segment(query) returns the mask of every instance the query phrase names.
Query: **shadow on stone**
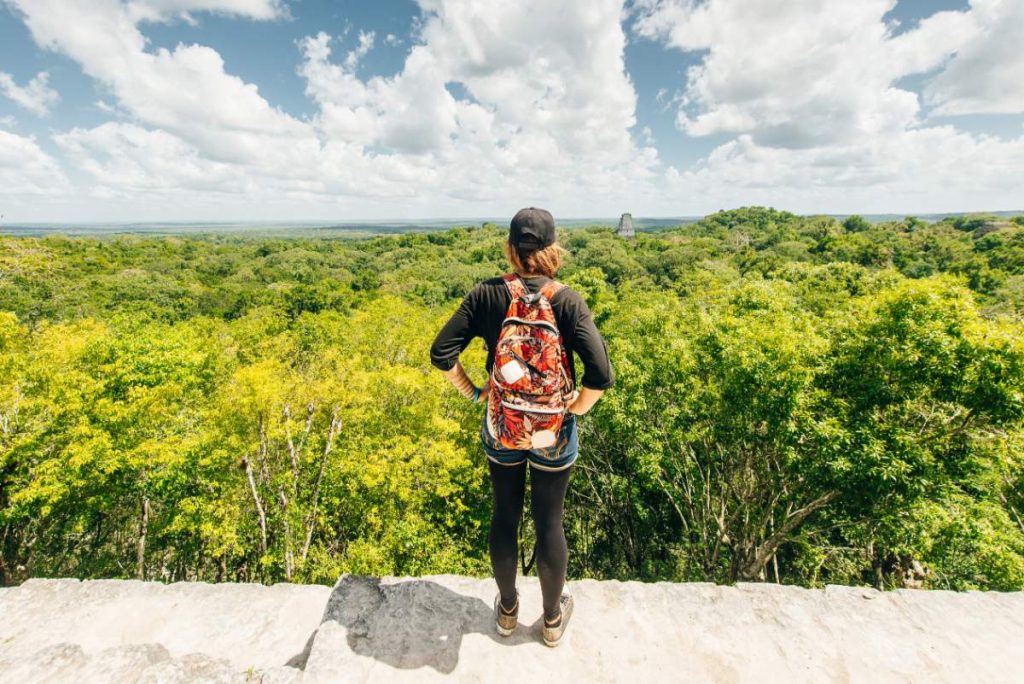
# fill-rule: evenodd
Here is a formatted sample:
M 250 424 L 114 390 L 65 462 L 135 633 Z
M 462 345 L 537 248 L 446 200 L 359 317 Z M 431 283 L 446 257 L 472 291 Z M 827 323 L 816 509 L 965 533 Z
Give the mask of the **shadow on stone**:
M 355 653 L 371 657 L 397 668 L 412 669 L 429 666 L 442 673 L 451 673 L 457 665 L 463 636 L 472 633 L 484 634 L 503 644 L 513 645 L 532 641 L 530 627 L 524 624 L 510 637 L 497 636 L 493 623 L 493 607 L 482 600 L 457 593 L 433 581 L 420 579 L 404 580 L 393 583 L 381 583 L 380 577 L 343 575 L 334 588 L 327 605 L 322 622 L 335 621 L 346 628 L 348 646 Z
M 288 660 L 285 664 L 286 667 L 291 667 L 299 669 L 304 669 L 310 655 L 316 635 L 316 629 L 310 635 L 306 642 L 302 651 Z

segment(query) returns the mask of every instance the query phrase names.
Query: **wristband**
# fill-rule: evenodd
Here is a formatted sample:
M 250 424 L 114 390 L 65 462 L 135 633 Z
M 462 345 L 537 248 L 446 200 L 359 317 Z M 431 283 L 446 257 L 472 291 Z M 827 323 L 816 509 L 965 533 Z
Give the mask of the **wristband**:
M 481 389 L 475 386 L 474 391 L 474 395 L 472 401 L 473 403 L 477 403 L 479 400 L 481 393 Z

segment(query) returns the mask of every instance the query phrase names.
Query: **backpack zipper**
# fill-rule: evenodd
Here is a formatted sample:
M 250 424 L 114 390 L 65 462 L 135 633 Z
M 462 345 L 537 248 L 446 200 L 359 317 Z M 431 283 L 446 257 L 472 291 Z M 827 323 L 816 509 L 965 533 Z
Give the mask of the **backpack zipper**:
M 511 323 L 515 323 L 543 327 L 547 328 L 556 333 L 559 332 L 556 326 L 550 322 L 537 320 L 528 320 L 515 317 L 506 317 L 502 323 L 502 327 Z
M 552 409 L 530 408 L 523 407 L 523 406 L 514 404 L 505 400 L 501 400 L 501 405 L 524 412 L 531 413 L 556 414 L 564 413 L 566 409 Z

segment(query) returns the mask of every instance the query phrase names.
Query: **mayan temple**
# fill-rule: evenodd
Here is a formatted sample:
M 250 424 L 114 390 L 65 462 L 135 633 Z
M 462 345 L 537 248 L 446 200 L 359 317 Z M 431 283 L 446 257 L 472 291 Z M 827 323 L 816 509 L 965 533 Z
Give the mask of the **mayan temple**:
M 633 226 L 631 213 L 622 213 L 619 221 L 617 233 L 620 237 L 630 238 L 635 237 L 635 234 Z

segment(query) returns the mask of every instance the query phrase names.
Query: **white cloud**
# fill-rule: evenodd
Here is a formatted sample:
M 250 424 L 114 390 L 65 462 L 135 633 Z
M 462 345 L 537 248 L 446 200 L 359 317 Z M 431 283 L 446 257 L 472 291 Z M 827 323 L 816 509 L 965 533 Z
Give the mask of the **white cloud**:
M 358 42 L 357 48 L 348 53 L 344 63 L 347 70 L 354 70 L 357 66 L 360 60 L 372 49 L 375 39 L 375 32 L 369 32 L 359 31 Z
M 683 83 L 665 83 L 657 103 L 679 109 L 679 125 L 687 135 L 719 135 L 731 138 L 692 169 L 663 169 L 651 130 L 636 126 L 636 94 L 625 68 L 622 0 L 525 0 L 515 3 L 483 3 L 472 0 L 422 0 L 402 69 L 392 76 L 362 77 L 360 65 L 376 44 L 376 33 L 360 30 L 356 46 L 344 51 L 324 32 L 300 41 L 297 70 L 317 111 L 311 118 L 295 118 L 268 101 L 255 85 L 233 75 L 217 50 L 198 44 L 155 49 L 144 37 L 147 22 L 194 21 L 205 11 L 261 22 L 288 17 L 280 0 L 5 0 L 18 10 L 38 44 L 71 57 L 106 91 L 96 106 L 118 121 L 54 134 L 59 151 L 90 184 L 73 186 L 80 197 L 103 197 L 102 210 L 168 218 L 268 217 L 269 206 L 288 217 L 505 215 L 525 204 L 546 204 L 558 215 L 616 215 L 623 210 L 674 215 L 758 202 L 804 211 L 881 211 L 957 202 L 941 210 L 1006 206 L 1007 198 L 1024 196 L 1022 142 L 968 134 L 949 126 L 930 126 L 916 93 L 900 85 L 903 75 L 932 74 L 926 101 L 940 112 L 1007 110 L 1019 93 L 1020 78 L 1003 88 L 993 36 L 1007 41 L 1011 0 L 976 0 L 969 12 L 940 12 L 898 36 L 881 20 L 896 0 L 637 0 L 635 31 L 677 49 L 704 52 Z M 35 171 L 27 187 L 54 187 L 39 180 L 60 175 L 60 167 L 30 138 L 13 137 L 5 143 Z M 404 42 L 388 33 L 385 46 Z
M 60 100 L 60 95 L 48 85 L 49 74 L 45 71 L 39 73 L 24 86 L 18 86 L 11 75 L 0 71 L 0 88 L 6 96 L 20 106 L 39 116 L 46 116 L 51 106 Z
M 916 29 L 893 38 L 881 18 L 895 5 L 896 0 L 824 0 L 820 1 L 762 0 L 755 4 L 738 0 L 710 0 L 706 2 L 659 2 L 642 7 L 634 29 L 642 36 L 663 40 L 670 46 L 687 51 L 708 50 L 705 60 L 689 70 L 677 124 L 691 136 L 721 133 L 749 133 L 759 144 L 799 148 L 831 144 L 902 130 L 916 123 L 920 107 L 916 93 L 893 86 L 900 77 L 932 69 L 974 35 L 973 24 L 963 12 L 940 12 L 928 18 Z
M 148 130 L 136 125 L 110 122 L 93 129 L 75 129 L 55 136 L 55 141 L 71 160 L 97 180 L 101 186 L 125 194 L 154 191 L 242 192 L 246 190 L 244 177 L 240 177 L 230 165 L 203 159 L 196 148 L 173 135 L 161 130 Z
M 619 193 L 650 175 L 657 156 L 653 148 L 637 146 L 633 136 L 636 97 L 623 62 L 624 38 L 620 22 L 621 2 L 538 2 L 482 5 L 460 1 L 425 1 L 419 43 L 413 47 L 400 74 L 390 78 L 359 79 L 347 63 L 331 63 L 330 38 L 324 34 L 309 38 L 301 45 L 306 59 L 299 71 L 307 82 L 307 92 L 321 107 L 318 123 L 330 140 L 343 140 L 411 158 L 430 154 L 444 181 L 440 191 L 490 197 L 534 187 L 552 192 L 557 188 L 585 188 Z M 457 82 L 470 98 L 456 97 L 445 85 Z M 415 168 L 420 160 L 407 160 Z
M 217 8 L 262 19 L 278 3 L 252 0 L 154 0 L 126 4 L 112 0 L 12 0 L 20 9 L 37 43 L 58 49 L 79 62 L 86 73 L 110 88 L 121 108 L 142 122 L 165 129 L 197 147 L 202 155 L 216 161 L 261 165 L 295 165 L 303 155 L 316 153 L 316 137 L 310 126 L 279 111 L 260 96 L 257 88 L 226 72 L 220 54 L 205 46 L 180 44 L 172 51 L 163 48 L 147 53 L 145 38 L 136 26 L 140 14 L 155 19 L 173 10 Z
M 256 20 L 270 20 L 288 16 L 287 8 L 282 0 L 131 0 L 126 3 L 128 15 L 133 21 L 165 21 L 171 18 L 180 18 L 190 22 L 194 20 L 191 13 L 198 12 L 212 12 L 221 14 L 238 16 Z
M 1024 113 L 1024 35 L 1024 3 L 1020 0 L 972 0 L 969 16 L 975 38 L 961 48 L 949 63 L 924 89 L 925 102 L 935 107 L 934 115 L 984 113 Z
M 688 71 L 678 113 L 678 127 L 691 136 L 727 134 L 734 136 L 693 169 L 670 169 L 666 180 L 679 192 L 724 206 L 761 202 L 808 211 L 886 211 L 1007 207 L 1024 194 L 1024 138 L 1007 140 L 964 133 L 950 126 L 927 126 L 917 94 L 896 84 L 902 77 L 939 69 L 938 84 L 962 55 L 969 55 L 989 38 L 977 16 L 978 5 L 999 0 L 976 0 L 970 12 L 940 12 L 929 16 L 912 29 L 895 36 L 881 18 L 895 5 L 895 0 L 825 1 L 760 0 L 757 4 L 738 0 L 658 0 L 638 5 L 635 32 L 684 51 L 706 50 L 702 60 Z M 979 82 L 1002 81 L 1012 93 L 1018 81 L 992 70 L 973 74 Z
M 68 180 L 57 162 L 39 147 L 34 138 L 21 136 L 0 129 L 0 195 L 17 203 L 26 195 L 34 196 L 43 195 L 58 195 L 68 190 Z
M 958 132 L 952 125 L 911 130 L 894 137 L 882 137 L 857 143 L 807 149 L 775 148 L 757 145 L 747 134 L 716 148 L 704 163 L 693 169 L 668 171 L 668 182 L 675 192 L 701 197 L 702 212 L 757 202 L 807 212 L 933 212 L 975 209 L 1017 208 L 1013 198 L 1022 196 L 1021 161 L 1024 157 L 1024 137 L 1010 141 Z
M 122 2 L 117 0 L 8 0 L 19 8 L 36 42 L 69 55 L 92 77 L 109 88 L 117 111 L 131 122 L 76 130 L 55 137 L 62 150 L 108 192 L 169 192 L 176 186 L 262 198 L 281 196 L 336 204 L 340 198 L 380 198 L 377 211 L 394 213 L 393 197 L 432 213 L 491 212 L 498 205 L 515 209 L 522 203 L 561 200 L 575 209 L 594 207 L 593 194 L 608 199 L 643 192 L 657 162 L 656 150 L 633 141 L 635 94 L 624 67 L 620 0 L 574 0 L 554 5 L 538 0 L 509 7 L 458 0 L 424 0 L 414 44 L 400 73 L 390 78 L 359 79 L 356 66 L 375 44 L 373 32 L 360 32 L 358 45 L 337 63 L 331 61 L 331 39 L 324 33 L 303 40 L 300 73 L 320 111 L 313 121 L 299 120 L 270 105 L 254 86 L 229 73 L 219 54 L 208 46 L 179 44 L 175 49 L 149 49 L 138 22 L 170 20 L 189 12 L 220 11 L 260 20 L 281 14 L 280 3 L 232 0 Z M 458 98 L 447 87 L 460 83 Z
M 307 82 L 306 92 L 320 105 L 321 113 L 317 122 L 329 140 L 355 145 L 361 148 L 379 144 L 398 154 L 419 154 L 439 148 L 454 129 L 455 101 L 444 87 L 444 76 L 432 55 L 421 47 L 415 48 L 406 63 L 404 72 L 393 78 L 374 78 L 364 83 L 354 72 L 354 61 L 351 52 L 341 65 L 330 62 L 330 38 L 324 33 L 303 40 L 302 49 L 305 59 L 299 72 Z

